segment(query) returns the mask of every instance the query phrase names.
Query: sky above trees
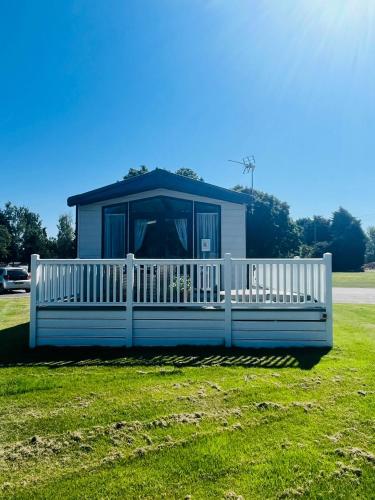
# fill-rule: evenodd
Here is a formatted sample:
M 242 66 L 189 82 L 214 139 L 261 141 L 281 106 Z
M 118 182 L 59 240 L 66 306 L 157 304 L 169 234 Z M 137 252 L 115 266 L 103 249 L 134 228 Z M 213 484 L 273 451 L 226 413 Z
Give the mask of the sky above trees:
M 55 234 L 58 215 L 66 211 L 66 197 L 121 179 L 127 168 L 144 164 L 174 171 L 181 167 L 193 168 L 208 182 L 227 187 L 245 183 L 240 166 L 226 162 L 253 153 L 257 161 L 255 187 L 289 202 L 293 218 L 316 214 L 327 216 L 339 206 L 344 206 L 367 226 L 375 221 L 373 151 L 375 99 L 375 3 L 371 1 L 275 0 L 233 1 L 163 0 L 77 0 L 28 2 L 4 2 L 0 18 L 0 163 L 2 185 L 0 205 L 9 200 L 39 213 L 50 232 Z

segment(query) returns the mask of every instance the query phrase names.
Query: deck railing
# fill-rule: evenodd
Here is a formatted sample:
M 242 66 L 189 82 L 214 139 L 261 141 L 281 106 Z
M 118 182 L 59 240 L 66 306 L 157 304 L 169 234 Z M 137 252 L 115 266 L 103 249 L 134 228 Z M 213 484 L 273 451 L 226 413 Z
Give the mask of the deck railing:
M 223 309 L 224 315 L 225 346 L 232 346 L 232 318 L 236 309 L 278 309 L 303 310 L 321 309 L 321 321 L 326 321 L 327 344 L 332 346 L 332 303 L 331 254 L 324 254 L 323 259 L 237 259 L 226 253 L 225 259 L 194 259 L 174 260 L 136 259 L 130 253 L 126 259 L 74 259 L 70 260 L 40 259 L 38 255 L 33 255 L 31 265 L 32 283 L 30 317 L 30 347 L 36 347 L 37 329 L 37 309 L 68 307 L 122 307 L 125 311 L 128 347 L 132 345 L 134 309 L 155 307 L 213 309 Z M 290 312 L 291 321 L 295 315 Z
M 78 259 L 66 260 L 44 259 L 34 256 L 32 269 L 36 305 L 113 306 L 118 305 L 186 307 L 194 305 L 224 307 L 227 301 L 234 307 L 318 307 L 325 306 L 331 285 L 331 254 L 326 254 L 320 259 L 236 259 L 227 254 L 224 259 L 183 259 L 179 260 L 149 259 L 135 259 L 131 253 L 126 259 Z

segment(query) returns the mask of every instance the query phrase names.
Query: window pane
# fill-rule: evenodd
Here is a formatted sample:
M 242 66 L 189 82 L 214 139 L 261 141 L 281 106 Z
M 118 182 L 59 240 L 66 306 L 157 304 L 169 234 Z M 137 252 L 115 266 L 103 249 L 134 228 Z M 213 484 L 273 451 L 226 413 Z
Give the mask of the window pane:
M 104 258 L 124 258 L 126 255 L 126 205 L 121 205 L 117 206 L 104 208 L 104 231 L 103 252 Z
M 217 205 L 198 203 L 196 205 L 196 254 L 197 258 L 220 258 L 220 207 Z

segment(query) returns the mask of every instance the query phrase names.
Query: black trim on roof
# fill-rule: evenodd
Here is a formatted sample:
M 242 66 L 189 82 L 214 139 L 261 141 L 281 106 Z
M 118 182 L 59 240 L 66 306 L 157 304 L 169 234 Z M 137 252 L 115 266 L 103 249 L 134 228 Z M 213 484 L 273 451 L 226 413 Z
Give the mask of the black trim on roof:
M 200 181 L 195 180 L 160 169 L 156 169 L 148 173 L 137 176 L 100 188 L 84 193 L 69 197 L 67 201 L 68 206 L 83 205 L 112 199 L 161 188 L 205 197 L 240 204 L 248 203 L 249 199 L 248 195 Z

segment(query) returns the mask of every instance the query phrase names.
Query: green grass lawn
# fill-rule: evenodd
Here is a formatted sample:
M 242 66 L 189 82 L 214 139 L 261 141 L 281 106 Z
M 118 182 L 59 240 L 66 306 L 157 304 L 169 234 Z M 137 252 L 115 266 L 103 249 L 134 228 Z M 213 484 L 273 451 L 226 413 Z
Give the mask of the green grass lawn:
M 345 273 L 337 272 L 333 274 L 333 287 L 343 287 L 366 288 L 375 288 L 375 272 L 361 272 Z
M 179 499 L 232 498 L 374 498 L 375 484 L 375 306 L 335 305 L 335 348 L 329 352 L 301 350 L 273 351 L 168 349 L 160 350 L 39 350 L 31 352 L 26 349 L 28 311 L 26 299 L 3 299 L 0 303 L 0 496 L 10 498 L 175 498 Z

